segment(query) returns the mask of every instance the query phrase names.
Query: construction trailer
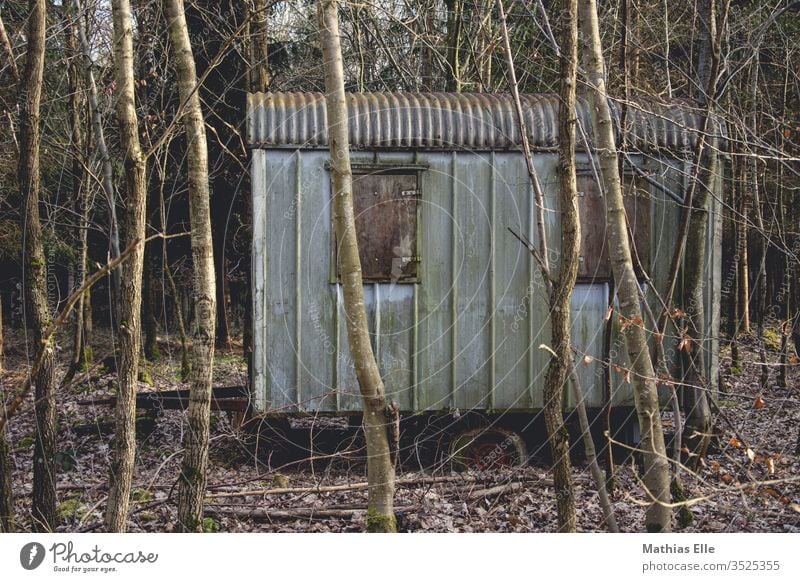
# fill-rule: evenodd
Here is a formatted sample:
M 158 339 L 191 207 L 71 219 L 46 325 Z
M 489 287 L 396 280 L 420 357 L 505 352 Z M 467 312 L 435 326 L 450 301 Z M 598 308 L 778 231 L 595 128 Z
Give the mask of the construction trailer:
M 537 262 L 517 237 L 537 241 L 535 200 L 522 149 L 514 102 L 508 94 L 462 94 L 361 93 L 347 95 L 354 203 L 367 311 L 374 352 L 390 399 L 398 403 L 404 419 L 476 417 L 493 429 L 473 433 L 506 438 L 542 410 L 544 377 L 551 354 L 540 346 L 551 343 L 548 302 Z M 283 415 L 348 416 L 360 424 L 361 397 L 347 343 L 343 294 L 338 272 L 324 94 L 316 93 L 260 93 L 248 95 L 247 137 L 252 153 L 253 250 L 252 260 L 253 322 L 252 413 L 274 419 Z M 680 210 L 693 173 L 692 162 L 702 124 L 702 112 L 691 102 L 640 99 L 627 104 L 623 160 L 624 196 L 636 266 L 646 301 L 658 316 L 679 232 Z M 625 371 L 629 368 L 619 318 L 609 315 L 614 302 L 605 228 L 605 200 L 595 156 L 588 102 L 579 98 L 577 171 L 582 238 L 578 280 L 572 300 L 572 338 L 583 397 L 593 417 L 613 418 L 630 441 L 636 438 L 633 389 Z M 561 243 L 558 186 L 558 96 L 523 95 L 521 101 L 536 173 L 544 193 L 546 233 L 554 273 L 558 273 Z M 712 123 L 706 139 L 715 155 L 704 272 L 705 374 L 709 387 L 716 388 L 719 363 L 719 312 L 721 280 L 721 160 L 715 153 L 723 137 L 721 127 Z M 664 341 L 667 365 L 675 379 L 680 377 L 677 333 L 668 333 Z M 575 407 L 572 393 L 566 389 L 563 400 L 567 413 Z M 671 385 L 659 386 L 663 402 L 670 396 Z

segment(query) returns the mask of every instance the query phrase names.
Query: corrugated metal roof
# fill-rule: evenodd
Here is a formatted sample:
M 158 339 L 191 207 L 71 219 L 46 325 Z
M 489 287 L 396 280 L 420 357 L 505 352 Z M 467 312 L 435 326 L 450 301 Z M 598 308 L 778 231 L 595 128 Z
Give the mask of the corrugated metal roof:
M 350 146 L 371 149 L 392 149 L 415 148 L 447 150 L 458 149 L 494 150 L 513 149 L 521 145 L 513 100 L 508 94 L 426 93 L 349 93 L 347 97 L 350 127 Z M 257 93 L 248 95 L 248 143 L 254 147 L 298 147 L 327 148 L 327 119 L 324 93 Z M 700 111 L 690 101 L 676 100 L 665 103 L 650 99 L 638 98 L 628 106 L 629 149 L 644 151 L 664 149 L 676 152 L 693 148 L 701 123 Z M 531 148 L 550 149 L 558 146 L 558 96 L 554 94 L 531 94 L 521 96 Z M 591 140 L 591 126 L 588 101 L 578 99 L 578 116 Z

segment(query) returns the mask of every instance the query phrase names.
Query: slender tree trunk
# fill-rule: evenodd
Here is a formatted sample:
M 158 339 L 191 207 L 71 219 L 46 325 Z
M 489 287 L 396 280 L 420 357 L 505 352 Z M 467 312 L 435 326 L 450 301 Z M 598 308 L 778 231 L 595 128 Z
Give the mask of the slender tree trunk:
M 11 533 L 14 529 L 14 513 L 13 492 L 11 478 L 13 467 L 11 460 L 11 453 L 6 434 L 6 429 L 4 426 L 0 431 L 0 533 Z M 0 297 L 0 372 L 3 371 L 4 356 L 3 345 L 3 336 L 2 297 Z M 0 398 L 2 402 L 6 402 L 6 395 L 0 386 Z
M 83 343 L 83 351 L 85 355 L 85 362 L 84 367 L 88 368 L 93 360 L 93 323 L 92 306 L 91 289 L 87 289 L 84 294 L 82 301 L 83 317 L 83 331 L 82 335 Z M 88 270 L 88 258 L 87 261 L 87 269 L 86 273 L 87 277 L 91 274 Z
M 141 311 L 144 244 L 138 244 L 133 250 L 128 260 L 123 264 L 120 289 L 118 392 L 115 416 L 116 426 L 114 455 L 111 471 L 111 485 L 105 519 L 107 529 L 112 532 L 125 532 L 134 469 L 136 445 L 135 431 L 136 399 L 141 337 Z M 147 180 L 146 175 L 146 162 L 140 147 L 135 101 L 132 17 L 129 0 L 112 0 L 113 40 L 115 66 L 116 106 L 121 148 L 125 156 L 124 161 L 126 192 L 126 247 L 136 240 L 144 240 Z
M 732 288 L 729 294 L 729 299 L 731 303 L 730 312 L 731 314 L 728 319 L 728 333 L 731 344 L 731 368 L 739 368 L 740 361 L 739 345 L 737 339 L 741 316 L 741 306 L 739 300 L 739 288 L 741 283 L 739 279 L 739 261 L 742 250 L 739 245 L 739 224 L 741 220 L 737 213 L 742 190 L 737 180 L 738 172 L 738 161 L 736 156 L 732 156 L 730 172 L 731 178 L 731 208 L 730 212 L 733 234 L 734 253 L 732 259 L 732 264 L 729 272 L 732 277 Z
M 631 378 L 642 437 L 644 468 L 643 482 L 649 493 L 646 520 L 646 531 L 665 532 L 670 530 L 670 472 L 664 441 L 655 377 L 644 328 L 639 299 L 639 286 L 634 272 L 627 230 L 613 125 L 603 74 L 604 65 L 595 0 L 580 0 L 579 13 L 584 46 L 583 66 L 586 72 L 596 147 L 607 204 L 607 233 L 614 280 L 618 282 L 618 294 L 628 356 L 631 363 Z
M 2 295 L 0 295 L 0 374 L 4 371 L 5 360 L 4 343 L 3 310 L 2 299 Z
M 158 277 L 157 254 L 155 241 L 146 245 L 144 263 L 144 285 L 143 289 L 144 297 L 142 316 L 144 327 L 144 342 L 143 351 L 145 359 L 155 362 L 160 356 L 160 351 L 158 345 Z M 152 188 L 149 188 L 149 197 L 152 204 Z
M 0 63 L 5 62 L 8 64 L 9 75 L 14 83 L 19 82 L 19 74 L 16 62 L 13 53 L 10 41 L 8 36 L 2 19 L 2 15 L 0 15 L 0 56 L 2 56 Z M 4 67 L 0 67 L 1 71 Z
M 751 334 L 750 313 L 749 261 L 748 236 L 748 230 L 745 223 L 749 213 L 747 175 L 746 167 L 750 162 L 744 161 L 739 163 L 740 171 L 736 176 L 740 186 L 740 194 L 738 218 L 736 222 L 737 240 L 737 246 L 740 250 L 738 266 L 738 290 L 739 294 L 738 301 L 741 316 L 740 329 L 745 334 Z
M 69 109 L 71 136 L 70 146 L 72 150 L 72 180 L 73 204 L 77 225 L 74 236 L 77 252 L 75 289 L 80 288 L 85 280 L 88 255 L 88 214 L 89 210 L 88 197 L 88 188 L 84 187 L 85 177 L 84 157 L 85 147 L 82 125 L 81 112 L 83 103 L 81 77 L 77 61 L 83 58 L 76 42 L 76 24 L 70 20 L 75 16 L 70 10 L 65 21 L 65 40 L 70 60 L 68 70 L 70 93 Z M 73 351 L 71 364 L 65 380 L 70 379 L 78 371 L 85 368 L 87 363 L 84 330 L 84 298 L 82 297 L 74 313 L 73 342 Z
M 573 360 L 571 340 L 571 300 L 578 272 L 581 232 L 577 202 L 577 186 L 575 162 L 576 133 L 577 31 L 577 0 L 563 0 L 562 7 L 563 33 L 561 37 L 559 129 L 559 163 L 558 167 L 561 216 L 561 263 L 559 273 L 553 284 L 549 300 L 552 342 L 556 356 L 550 359 L 544 382 L 544 417 L 554 461 L 554 479 L 559 521 L 559 531 L 576 532 L 575 502 L 569 455 L 569 435 L 563 420 L 561 395 L 568 378 L 570 364 Z
M 336 0 L 320 0 L 318 12 L 325 78 L 329 141 L 332 166 L 332 186 L 339 265 L 342 281 L 348 340 L 362 397 L 364 426 L 368 456 L 367 465 L 369 488 L 369 507 L 367 519 L 367 530 L 375 532 L 396 532 L 396 521 L 393 510 L 394 483 L 395 473 L 391 458 L 387 427 L 389 423 L 384 386 L 372 349 L 364 304 L 362 275 L 355 224 L 352 193 L 352 172 L 350 164 L 347 108 L 345 98 L 342 57 Z
M 103 127 L 97 87 L 94 76 L 92 51 L 85 28 L 82 4 L 79 0 L 74 0 L 78 17 L 77 29 L 81 47 L 84 57 L 84 68 L 89 91 L 89 100 L 95 144 L 102 168 L 102 185 L 109 211 L 109 230 L 110 248 L 112 259 L 120 256 L 120 245 L 119 224 L 116 212 L 116 197 L 113 178 L 113 170 Z M 112 312 L 120 319 L 122 315 L 119 309 L 120 303 L 123 299 L 121 292 L 121 283 L 122 269 L 117 269 L 112 275 L 112 279 L 116 300 L 113 304 Z
M 605 485 L 605 478 L 598 462 L 582 391 L 571 349 L 571 337 L 563 338 L 564 329 L 570 332 L 571 296 L 576 276 L 580 236 L 580 227 L 577 216 L 577 190 L 575 172 L 577 52 L 577 2 L 565 0 L 562 14 L 564 29 L 560 56 L 562 76 L 559 118 L 559 175 L 571 190 L 571 198 L 563 188 L 561 193 L 569 198 L 569 202 L 562 201 L 564 215 L 562 227 L 567 240 L 564 246 L 564 280 L 553 282 L 548 257 L 544 215 L 544 195 L 539 182 L 527 137 L 528 129 L 524 119 L 506 20 L 505 9 L 501 0 L 496 0 L 499 16 L 500 30 L 523 148 L 523 152 L 537 207 L 537 229 L 538 247 L 531 250 L 540 267 L 550 305 L 553 329 L 552 338 L 558 363 L 552 361 L 545 380 L 545 421 L 554 462 L 554 475 L 560 531 L 575 531 L 574 493 L 570 468 L 568 435 L 564 427 L 561 399 L 564 384 L 569 378 L 578 416 L 587 462 L 596 485 L 607 528 L 612 532 L 619 532 Z M 558 295 L 557 286 L 570 282 L 569 289 Z M 576 269 L 575 276 L 571 276 L 572 266 Z M 567 305 L 565 314 L 564 300 Z
M 269 85 L 268 62 L 268 51 L 269 47 L 268 36 L 268 20 L 266 0 L 250 0 L 249 7 L 252 17 L 250 41 L 249 92 L 260 92 L 267 91 Z
M 249 51 L 250 59 L 247 92 L 262 92 L 267 91 L 269 86 L 268 57 L 268 22 L 265 0 L 251 0 L 248 4 L 252 17 Z M 249 381 L 252 382 L 252 340 L 253 336 L 252 323 L 253 308 L 252 303 L 252 271 L 251 255 L 248 251 L 242 258 L 242 270 L 244 274 L 244 309 L 243 336 L 243 354 L 247 363 Z M 245 237 L 248 242 L 248 247 L 252 247 L 252 201 L 250 196 L 246 196 L 244 202 L 244 209 Z
M 575 101 L 574 80 L 562 78 L 561 91 L 562 103 L 560 128 L 567 132 L 560 143 L 559 158 L 559 169 L 562 210 L 562 244 L 567 240 L 562 256 L 562 266 L 558 281 L 553 281 L 549 264 L 544 216 L 544 198 L 535 169 L 528 141 L 528 132 L 522 109 L 507 27 L 505 11 L 502 0 L 497 1 L 503 45 L 523 148 L 526 165 L 535 194 L 537 213 L 538 256 L 549 300 L 552 331 L 552 342 L 555 355 L 551 360 L 545 377 L 544 394 L 544 418 L 553 460 L 553 473 L 558 514 L 559 532 L 574 532 L 576 528 L 574 493 L 569 455 L 569 435 L 563 420 L 562 393 L 567 377 L 569 363 L 572 359 L 570 329 L 571 296 L 577 274 L 580 227 L 575 222 L 576 200 L 570 196 L 577 196 L 574 167 L 575 130 L 574 105 Z M 571 90 L 572 110 L 569 110 L 569 94 Z M 570 62 L 562 60 L 562 66 L 570 67 Z M 572 183 L 568 176 L 571 167 Z
M 228 302 L 229 294 L 225 252 L 227 228 L 225 221 L 227 214 L 219 210 L 216 214 L 216 236 L 212 238 L 215 245 L 213 253 L 217 261 L 215 268 L 216 284 L 215 283 L 216 303 L 216 348 L 230 349 L 231 343 Z
M 433 47 L 434 30 L 435 24 L 435 6 L 438 0 L 428 0 L 424 6 L 424 10 L 420 12 L 425 16 L 417 20 L 422 30 L 418 35 L 423 39 L 424 47 L 422 50 L 420 75 L 421 79 L 421 91 L 426 92 L 433 92 L 437 87 L 434 75 L 435 50 Z
M 447 91 L 452 92 L 461 92 L 462 88 L 460 50 L 461 40 L 463 25 L 463 0 L 445 0 L 448 14 L 447 29 L 447 50 L 448 76 L 446 86 Z
M 7 430 L 4 426 L 0 431 L 0 533 L 12 533 L 15 529 L 14 505 L 12 483 L 12 479 L 13 465 L 11 459 L 11 452 L 6 435 Z M 5 394 L 0 393 L 0 396 L 5 403 Z
M 178 497 L 178 531 L 202 531 L 203 503 L 206 488 L 215 331 L 215 281 L 209 198 L 208 154 L 204 121 L 198 93 L 195 89 L 197 80 L 194 58 L 188 32 L 183 0 L 165 0 L 164 9 L 169 31 L 171 53 L 177 78 L 180 98 L 186 105 L 182 120 L 187 136 L 188 184 L 194 276 L 194 312 L 193 365 L 188 416 L 188 426 L 184 442 L 185 453 L 182 465 Z
M 56 524 L 55 456 L 56 426 L 54 352 L 53 342 L 42 335 L 53 320 L 47 296 L 47 274 L 39 210 L 40 194 L 40 109 L 45 53 L 46 8 L 44 0 L 31 0 L 27 31 L 28 45 L 20 104 L 21 108 L 19 174 L 19 182 L 23 203 L 22 214 L 24 237 L 25 289 L 27 293 L 27 310 L 34 337 L 34 344 L 44 350 L 44 357 L 35 381 L 35 408 L 36 438 L 34 451 L 32 520 L 35 531 L 52 531 Z
M 159 293 L 159 260 L 161 253 L 161 247 L 158 242 L 154 241 L 146 244 L 144 251 L 142 320 L 143 324 L 143 355 L 145 359 L 152 362 L 158 360 L 161 356 L 158 344 L 159 318 L 163 304 L 163 293 Z M 144 81 L 158 66 L 155 53 L 156 36 L 166 32 L 159 26 L 160 16 L 155 8 L 141 2 L 138 7 L 134 4 L 134 16 L 137 26 L 138 40 L 134 59 L 137 64 L 136 75 Z M 155 230 L 160 214 L 160 193 L 163 180 L 158 180 L 162 173 L 159 168 L 148 173 L 146 212 L 146 220 L 150 230 Z M 146 118 L 157 118 L 159 114 L 159 104 L 154 104 L 153 85 L 140 81 L 136 96 L 140 110 Z M 142 134 L 148 138 L 143 147 L 147 150 L 147 142 L 153 142 L 149 123 L 145 123 Z M 163 228 L 160 232 L 167 233 Z M 165 245 L 167 240 L 161 240 Z
M 167 239 L 162 239 L 162 264 L 163 272 L 167 280 L 173 300 L 174 307 L 181 345 L 181 381 L 185 382 L 189 380 L 191 368 L 189 353 L 189 344 L 184 323 L 183 308 L 180 295 L 169 265 L 167 243 Z M 166 232 L 166 213 L 163 188 L 165 183 L 164 165 L 159 165 L 158 168 L 160 181 L 159 196 L 159 206 L 160 228 L 161 232 Z
M 753 197 L 753 208 L 755 212 L 756 224 L 759 233 L 760 253 L 759 268 L 756 278 L 758 317 L 756 336 L 761 367 L 760 382 L 762 389 L 766 389 L 769 378 L 769 372 L 767 364 L 766 345 L 763 335 L 766 321 L 767 286 L 766 265 L 768 242 L 760 196 L 758 158 L 754 155 L 748 163 Z M 751 65 L 750 84 L 750 108 L 751 106 L 750 120 L 752 135 L 757 135 L 758 129 L 758 84 L 760 63 L 758 53 L 756 53 Z
M 683 440 L 691 454 L 690 467 L 697 468 L 705 456 L 711 437 L 712 419 L 710 402 L 709 385 L 705 367 L 706 337 L 704 295 L 705 291 L 704 274 L 706 267 L 706 244 L 711 193 L 717 169 L 716 141 L 712 130 L 710 138 L 698 138 L 698 149 L 707 140 L 710 144 L 702 148 L 697 157 L 696 183 L 699 190 L 693 198 L 686 247 L 692 250 L 684 257 L 684 281 L 688 334 L 691 339 L 685 350 L 686 369 L 684 375 L 684 408 L 686 412 Z M 698 84 L 701 89 L 699 103 L 705 111 L 704 127 L 714 127 L 707 121 L 714 116 L 716 94 L 716 78 L 719 70 L 721 55 L 721 34 L 726 26 L 729 0 L 725 1 L 720 25 L 718 30 L 716 0 L 702 0 L 700 5 L 701 33 L 701 48 L 698 66 Z

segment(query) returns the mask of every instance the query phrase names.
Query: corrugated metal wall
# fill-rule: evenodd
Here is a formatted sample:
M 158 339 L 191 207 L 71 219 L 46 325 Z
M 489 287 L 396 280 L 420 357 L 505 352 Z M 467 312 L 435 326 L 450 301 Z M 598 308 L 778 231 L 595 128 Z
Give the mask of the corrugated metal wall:
M 429 166 L 421 173 L 420 242 L 420 284 L 365 284 L 365 300 L 374 347 L 389 397 L 398 401 L 404 411 L 463 409 L 541 409 L 542 387 L 549 356 L 539 345 L 550 341 L 547 305 L 538 271 L 529 253 L 507 230 L 509 226 L 535 240 L 534 204 L 524 162 L 520 153 L 462 152 L 379 153 L 353 152 L 353 162 L 417 163 Z M 325 167 L 330 154 L 324 150 L 253 150 L 254 255 L 254 389 L 257 409 L 264 411 L 358 411 L 362 406 L 347 344 L 341 288 L 331 282 L 332 241 L 329 173 Z M 578 367 L 589 407 L 603 405 L 603 341 L 609 290 L 606 282 L 580 282 L 573 297 L 574 348 L 587 357 Z M 651 275 L 656 285 L 663 288 L 678 222 L 678 205 L 657 188 L 651 187 Z M 555 154 L 537 154 L 535 163 L 546 194 L 546 217 L 550 247 L 557 250 L 560 241 Z M 682 171 L 651 159 L 647 164 L 654 177 L 675 191 L 681 191 Z M 613 404 L 633 405 L 630 385 L 612 368 Z M 626 366 L 624 343 L 617 331 L 612 343 L 611 361 Z M 655 311 L 659 304 L 651 292 L 647 296 Z M 674 341 L 666 349 L 675 356 Z M 564 405 L 574 405 L 569 395 Z

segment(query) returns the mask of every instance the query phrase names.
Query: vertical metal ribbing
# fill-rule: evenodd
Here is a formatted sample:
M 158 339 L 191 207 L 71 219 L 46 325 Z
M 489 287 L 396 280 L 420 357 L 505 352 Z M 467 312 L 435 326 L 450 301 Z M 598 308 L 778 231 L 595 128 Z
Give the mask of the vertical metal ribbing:
M 413 296 L 412 301 L 412 337 L 411 370 L 412 391 L 411 396 L 411 409 L 415 411 L 419 409 L 419 371 L 418 366 L 419 332 L 418 328 L 419 318 L 419 281 L 422 275 L 422 266 L 418 263 L 417 282 L 413 284 L 412 289 Z M 415 234 L 416 238 L 417 255 L 423 255 L 423 248 L 421 236 L 421 205 L 418 193 L 422 192 L 422 175 L 418 172 L 416 186 L 418 194 L 416 213 L 417 226 L 417 230 Z M 419 152 L 415 151 L 413 157 L 413 163 L 419 163 Z
M 301 176 L 302 166 L 301 155 L 299 151 L 295 154 L 295 194 L 296 198 L 295 217 L 296 252 L 295 257 L 295 344 L 296 348 L 295 365 L 296 395 L 296 404 L 300 411 L 302 394 L 301 390 L 302 374 L 302 287 L 301 271 L 302 267 L 302 234 L 301 230 L 302 212 L 302 187 Z
M 380 288 L 380 283 L 374 283 L 373 286 L 375 313 L 375 330 L 374 353 L 374 357 L 380 371 L 381 330 L 381 311 Z
M 341 326 L 339 313 L 340 305 L 340 295 L 341 287 L 337 282 L 334 287 L 336 296 L 334 312 L 334 343 L 333 382 L 333 387 L 335 395 L 335 407 L 336 411 L 341 411 L 341 397 L 338 380 L 340 353 L 340 340 Z
M 265 286 L 266 278 L 266 244 L 264 232 L 266 220 L 266 185 L 265 181 L 266 163 L 263 150 L 254 149 L 251 162 L 253 203 L 252 213 L 253 219 L 253 238 L 251 272 L 253 289 L 252 300 L 253 315 L 252 320 L 253 330 L 253 385 L 255 406 L 257 411 L 266 411 L 267 401 L 268 376 L 264 368 L 266 361 L 266 318 L 267 312 Z M 256 327 L 256 322 L 261 325 Z
M 412 392 L 411 397 L 412 399 L 411 408 L 415 411 L 419 409 L 419 372 L 418 365 L 419 333 L 418 327 L 419 319 L 419 291 L 418 284 L 413 284 L 413 305 L 412 328 L 412 351 L 411 356 L 412 378 Z
M 528 331 L 528 388 L 530 407 L 533 408 L 535 404 L 534 391 L 534 349 L 533 345 L 534 335 L 534 318 L 532 313 L 534 301 L 533 292 L 536 265 L 535 265 L 532 253 L 529 253 L 529 285 L 524 297 L 527 302 L 526 310 L 529 322 Z M 532 186 L 528 180 L 529 220 L 529 241 L 536 241 L 535 225 L 535 204 Z
M 458 276 L 457 245 L 458 230 L 457 217 L 457 161 L 456 152 L 451 153 L 451 199 L 452 204 L 451 215 L 452 224 L 451 259 L 451 343 L 452 349 L 451 356 L 451 373 L 450 406 L 455 408 L 457 387 L 457 361 L 458 339 L 458 327 L 457 323 L 458 311 L 457 274 Z
M 496 401 L 495 393 L 496 387 L 496 359 L 495 355 L 496 343 L 496 320 L 495 316 L 496 304 L 496 297 L 495 274 L 496 269 L 495 244 L 496 204 L 496 193 L 495 152 L 492 152 L 490 159 L 491 168 L 490 169 L 490 231 L 489 266 L 490 288 L 489 314 L 490 322 L 489 387 L 489 398 L 488 407 L 494 410 Z

